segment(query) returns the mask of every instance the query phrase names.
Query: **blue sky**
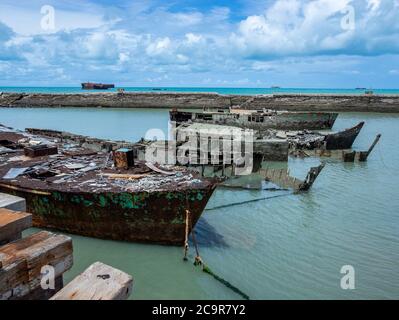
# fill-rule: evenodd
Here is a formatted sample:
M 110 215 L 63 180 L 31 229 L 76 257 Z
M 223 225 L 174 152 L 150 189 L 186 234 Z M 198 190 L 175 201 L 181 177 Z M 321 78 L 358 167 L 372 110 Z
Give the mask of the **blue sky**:
M 365 87 L 376 88 L 399 88 L 399 0 L 232 0 L 171 1 L 148 0 L 79 0 L 43 0 L 0 0 L 0 86 L 76 86 L 83 81 L 111 82 L 121 86 L 267 87 L 277 84 L 284 87 L 343 88 Z M 54 28 L 46 28 L 46 12 L 40 12 L 45 5 L 54 7 Z

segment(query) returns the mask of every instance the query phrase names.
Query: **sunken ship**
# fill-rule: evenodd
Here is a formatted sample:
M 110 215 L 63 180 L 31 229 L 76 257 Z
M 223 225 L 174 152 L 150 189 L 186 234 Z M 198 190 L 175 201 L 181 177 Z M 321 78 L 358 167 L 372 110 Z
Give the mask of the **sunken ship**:
M 183 167 L 160 167 L 134 159 L 134 151 L 117 145 L 104 145 L 105 149 L 114 153 L 90 149 L 80 143 L 72 144 L 66 141 L 42 135 L 37 135 L 0 126 L 0 191 L 25 198 L 27 205 L 27 210 L 33 214 L 33 225 L 96 238 L 168 245 L 183 245 L 187 236 L 187 230 L 192 230 L 200 217 L 217 184 L 217 180 L 200 177 Z
M 205 109 L 201 112 L 194 112 L 180 111 L 176 109 L 170 111 L 170 120 L 175 122 L 179 125 L 189 122 L 223 125 L 259 130 L 273 129 L 286 130 L 320 130 L 332 128 L 338 116 L 338 113 L 320 112 L 294 112 L 270 110 L 251 110 L 239 108 L 231 108 L 229 109 L 209 110 Z

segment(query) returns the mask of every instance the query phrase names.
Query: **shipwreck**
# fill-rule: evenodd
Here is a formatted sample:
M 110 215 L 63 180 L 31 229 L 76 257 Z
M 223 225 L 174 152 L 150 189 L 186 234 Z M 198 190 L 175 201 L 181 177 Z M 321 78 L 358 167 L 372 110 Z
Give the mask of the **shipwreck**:
M 290 149 L 301 149 L 314 150 L 318 149 L 327 150 L 339 150 L 350 149 L 361 131 L 365 123 L 361 122 L 353 127 L 337 132 L 325 132 L 304 130 L 296 131 L 268 131 L 267 137 L 276 137 L 282 139 L 286 139 L 290 145 Z
M 170 120 L 175 122 L 179 125 L 187 122 L 191 123 L 195 122 L 200 123 L 224 125 L 257 130 L 273 129 L 286 130 L 300 130 L 304 129 L 313 130 L 331 129 L 333 126 L 338 116 L 338 113 L 320 112 L 294 112 L 270 110 L 265 109 L 257 110 L 251 110 L 239 108 L 228 108 L 230 109 L 206 110 L 199 112 L 191 112 L 174 110 L 170 111 Z
M 99 238 L 169 245 L 182 245 L 185 241 L 187 213 L 190 213 L 191 229 L 195 226 L 219 181 L 211 178 L 204 178 L 186 168 L 170 166 L 162 167 L 136 160 L 132 149 L 122 149 L 116 144 L 107 145 L 109 151 L 89 149 L 82 143 L 71 143 L 58 138 L 30 133 L 0 126 L 0 191 L 25 198 L 28 211 L 33 213 L 33 226 L 60 230 L 66 232 Z

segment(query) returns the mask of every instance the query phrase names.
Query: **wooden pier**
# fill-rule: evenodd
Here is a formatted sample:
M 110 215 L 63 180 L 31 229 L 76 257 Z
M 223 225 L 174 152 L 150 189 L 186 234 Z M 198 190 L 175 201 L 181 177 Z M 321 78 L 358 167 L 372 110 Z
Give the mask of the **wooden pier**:
M 31 215 L 23 212 L 18 212 L 5 209 L 0 209 L 0 238 L 3 243 L 10 242 L 0 247 L 0 300 L 44 300 L 49 298 L 62 288 L 63 284 L 62 274 L 72 267 L 73 262 L 72 253 L 72 242 L 71 238 L 61 235 L 57 235 L 50 232 L 44 231 L 31 235 L 21 239 L 21 232 L 32 226 L 32 219 Z M 42 269 L 45 265 L 53 267 L 54 273 L 54 287 L 48 290 L 44 290 L 41 285 L 42 275 Z
M 96 262 L 78 276 L 54 296 L 49 300 L 126 300 L 130 295 L 132 291 L 133 280 L 131 276 L 121 271 L 100 262 Z
M 49 300 L 52 296 L 52 300 L 122 300 L 128 298 L 132 290 L 132 277 L 121 271 L 98 262 L 89 267 L 86 271 L 63 288 L 63 274 L 73 266 L 73 252 L 72 239 L 68 236 L 56 234 L 46 231 L 42 231 L 22 238 L 22 232 L 32 226 L 32 216 L 28 213 L 0 208 L 0 300 Z M 52 277 L 53 283 L 47 283 L 46 276 Z M 52 274 L 48 274 L 48 270 L 52 270 Z
M 18 212 L 0 208 L 0 245 L 4 244 L 20 239 L 22 236 L 22 232 L 32 226 L 32 216 L 29 214 L 21 212 Z
M 0 193 L 0 208 L 3 208 L 18 211 L 25 211 L 26 209 L 26 203 L 25 199 L 15 196 L 3 193 Z

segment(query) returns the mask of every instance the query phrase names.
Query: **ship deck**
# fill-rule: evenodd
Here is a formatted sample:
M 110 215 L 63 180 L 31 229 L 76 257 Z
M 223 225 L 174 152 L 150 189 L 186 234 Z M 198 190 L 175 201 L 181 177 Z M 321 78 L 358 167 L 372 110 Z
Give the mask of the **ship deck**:
M 116 169 L 108 152 L 97 152 L 85 148 L 78 144 L 73 144 L 62 142 L 55 138 L 35 135 L 0 126 L 0 143 L 7 146 L 0 147 L 0 184 L 36 190 L 71 192 L 100 193 L 108 192 L 112 193 L 123 192 L 143 192 L 182 191 L 190 189 L 200 189 L 207 188 L 213 184 L 213 180 L 201 178 L 196 174 L 182 167 L 166 166 L 161 168 L 165 173 L 156 172 L 142 161 L 135 161 L 134 167 L 127 169 Z M 31 158 L 24 155 L 23 147 L 33 145 L 54 145 L 58 147 L 58 154 Z

